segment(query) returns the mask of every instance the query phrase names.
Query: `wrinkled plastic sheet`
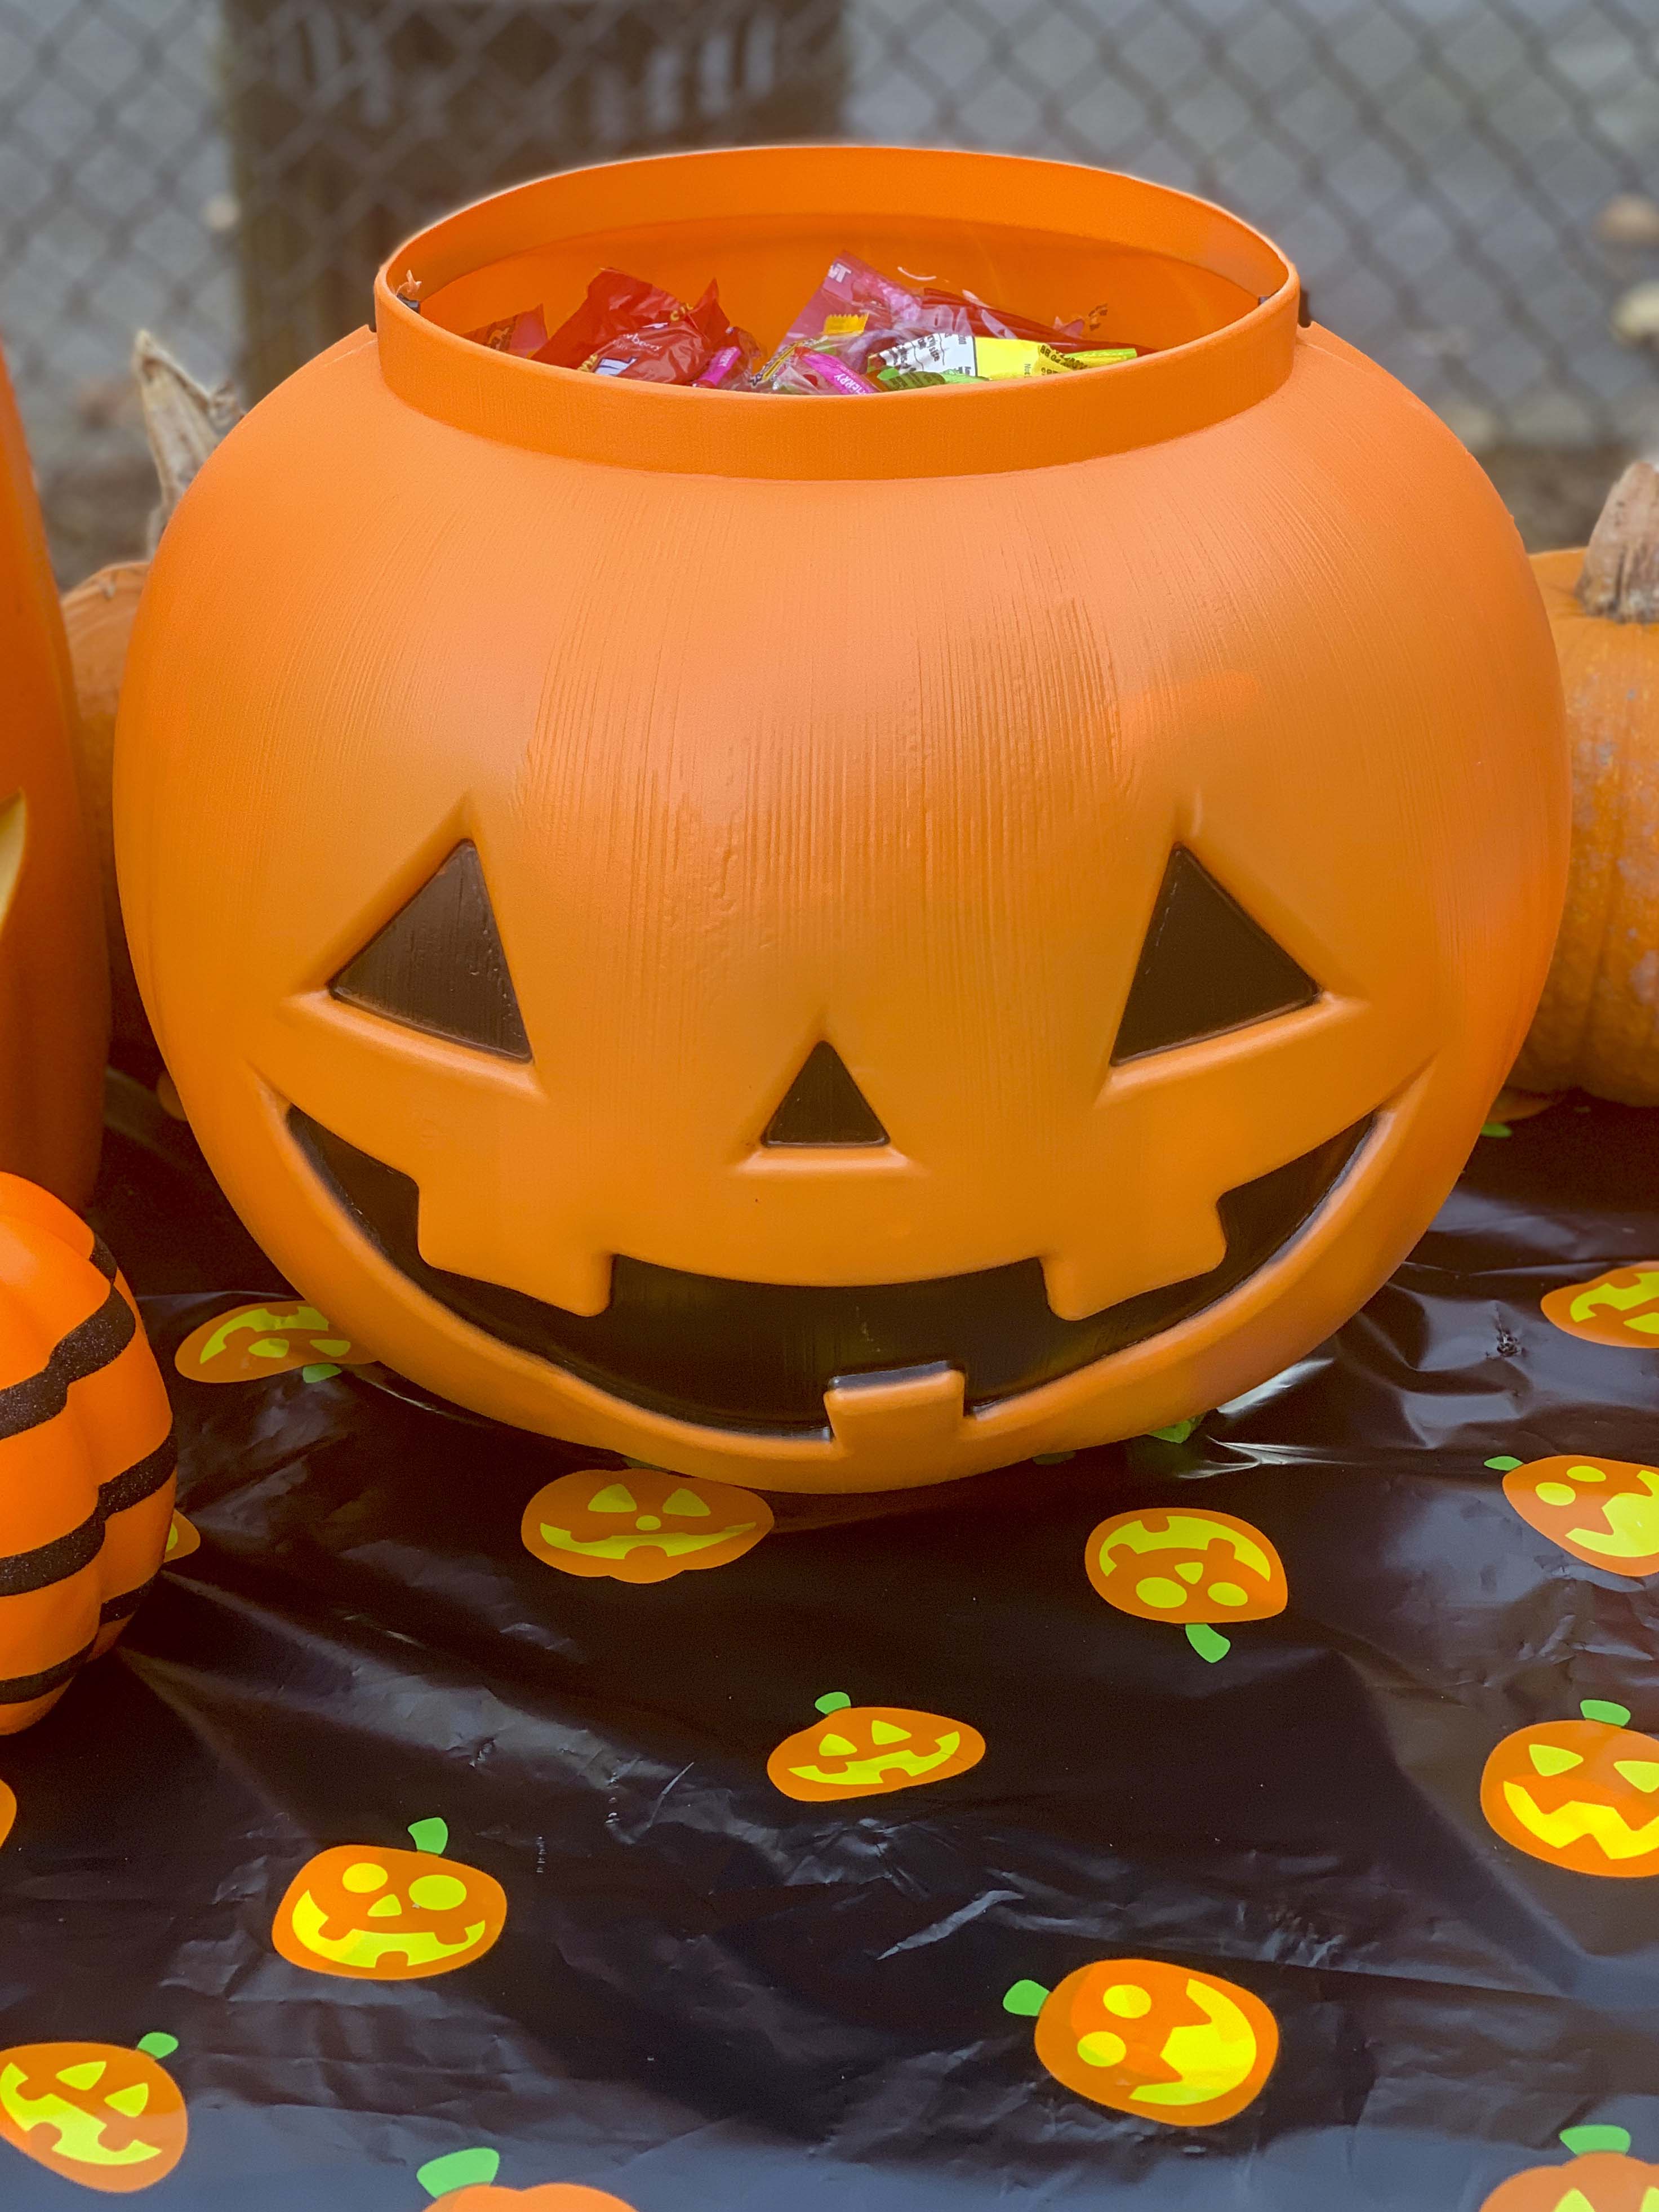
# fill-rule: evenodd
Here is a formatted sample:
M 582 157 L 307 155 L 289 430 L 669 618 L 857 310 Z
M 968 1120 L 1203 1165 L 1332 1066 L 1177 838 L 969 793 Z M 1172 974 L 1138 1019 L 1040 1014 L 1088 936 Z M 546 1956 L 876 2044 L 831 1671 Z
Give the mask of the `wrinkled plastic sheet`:
M 1617 2123 L 1659 2159 L 1659 1884 L 1585 1879 L 1510 1849 L 1480 1815 L 1481 1765 L 1506 1731 L 1608 1698 L 1659 1724 L 1654 1586 L 1578 1564 L 1511 1510 L 1487 1459 L 1659 1449 L 1659 1356 L 1580 1342 L 1541 1317 L 1547 1289 L 1659 1251 L 1659 1146 L 1650 1117 L 1572 1100 L 1479 1146 L 1461 1185 L 1412 1259 L 1339 1337 L 1177 1444 L 1151 1439 L 903 1496 L 774 1500 L 776 1528 L 740 1562 L 642 1587 L 556 1575 L 522 1548 L 519 1518 L 532 1491 L 595 1457 L 457 1415 L 375 1370 L 209 1389 L 171 1373 L 172 1352 L 201 1320 L 282 1286 L 215 1194 L 186 1138 L 125 1087 L 96 1214 L 139 1293 L 178 1406 L 181 1492 L 203 1548 L 165 1574 L 114 1656 L 86 1673 L 46 1723 L 0 1747 L 21 1810 L 0 1859 L 0 2044 L 172 2034 L 191 2131 L 183 2163 L 144 2200 L 164 2212 L 414 2212 L 419 2166 L 467 2145 L 498 2148 L 502 2187 L 582 2180 L 648 2212 L 921 2212 L 1131 2204 L 1151 2212 L 1471 2212 L 1506 2174 L 1555 2158 L 1560 2128 Z M 1003 1992 L 1116 1954 L 1166 1959 L 1231 1978 L 1267 2002 L 1283 2040 L 1267 2086 L 1237 2118 L 1200 2130 L 1101 2109 L 1049 2078 Z M 298 1972 L 272 1950 L 272 1912 L 309 1856 L 341 1841 L 405 1845 L 408 1824 L 434 1814 L 510 1900 L 501 1940 L 465 1970 L 386 1985 Z M 1175 1630 L 1103 1606 L 1081 1566 L 1086 1533 L 1109 1511 L 1200 1498 L 1269 1532 L 1289 1571 L 1288 1610 L 1239 1629 L 1224 1664 L 1206 1663 Z M 831 1691 L 970 1718 L 988 1742 L 978 1767 L 946 1783 L 845 1806 L 793 1803 L 768 1784 L 767 1753 Z M 88 2194 L 0 2145 L 5 2212 L 70 2212 Z

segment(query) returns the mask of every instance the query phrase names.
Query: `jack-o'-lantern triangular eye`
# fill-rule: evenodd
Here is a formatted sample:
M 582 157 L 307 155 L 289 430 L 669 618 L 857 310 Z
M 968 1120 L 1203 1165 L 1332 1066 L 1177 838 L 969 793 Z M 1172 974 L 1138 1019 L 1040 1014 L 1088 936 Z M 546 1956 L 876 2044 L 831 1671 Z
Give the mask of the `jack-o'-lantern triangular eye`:
M 1114 1064 L 1226 1032 L 1316 1002 L 1319 987 L 1188 852 L 1177 847 L 1169 861 L 1111 1055 Z
M 600 1491 L 591 1499 L 588 1510 L 597 1513 L 634 1513 L 638 1510 L 637 1502 L 626 1486 L 618 1483 L 608 1486 Z
M 826 1040 L 815 1044 L 771 1118 L 761 1141 L 767 1146 L 886 1146 L 889 1136 L 838 1053 Z
M 329 987 L 332 996 L 407 1026 L 514 1059 L 529 1060 L 530 1048 L 477 848 L 468 841 L 458 845 L 428 880 L 337 975 Z
M 681 1516 L 710 1517 L 713 1510 L 707 1502 L 686 1488 L 681 1487 L 672 1492 L 664 1502 L 663 1510 L 665 1513 Z

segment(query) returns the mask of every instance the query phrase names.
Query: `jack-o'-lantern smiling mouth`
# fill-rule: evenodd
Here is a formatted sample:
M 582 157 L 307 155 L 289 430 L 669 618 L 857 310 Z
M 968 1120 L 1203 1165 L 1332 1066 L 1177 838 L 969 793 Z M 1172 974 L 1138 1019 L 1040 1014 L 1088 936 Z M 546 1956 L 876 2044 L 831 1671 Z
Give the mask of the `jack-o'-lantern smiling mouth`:
M 1562 1850 L 1586 1838 L 1594 1841 L 1610 1861 L 1626 1861 L 1659 1852 L 1659 1815 L 1632 1827 L 1617 1807 L 1608 1802 L 1571 1800 L 1547 1812 L 1539 1806 L 1523 1784 L 1512 1781 L 1504 1784 L 1504 1796 L 1514 1816 L 1527 1831 L 1555 1850 Z
M 1037 1258 L 969 1273 L 893 1284 L 813 1286 L 769 1284 L 687 1273 L 619 1255 L 613 1260 L 611 1299 L 600 1313 L 585 1316 L 507 1287 L 429 1265 L 418 1244 L 419 1191 L 415 1181 L 289 1107 L 287 1127 L 318 1177 L 361 1232 L 403 1274 L 451 1312 L 501 1342 L 532 1353 L 631 1404 L 695 1424 L 731 1430 L 829 1435 L 823 1393 L 837 1381 L 954 1366 L 963 1371 L 969 1413 L 1054 1380 L 1173 1328 L 1237 1289 L 1304 1231 L 1359 1152 L 1375 1117 L 1370 1115 L 1287 1164 L 1221 1195 L 1218 1209 L 1227 1246 L 1223 1261 L 1203 1275 L 1133 1297 L 1075 1322 L 1056 1316 L 1048 1302 Z
M 948 1763 L 956 1755 L 963 1740 L 959 1730 L 949 1730 L 939 1738 L 932 1753 L 897 1748 L 875 1753 L 863 1759 L 851 1758 L 833 1771 L 817 1764 L 802 1765 L 790 1770 L 798 1778 L 822 1785 L 841 1789 L 877 1785 L 892 1771 L 915 1781 Z M 872 1734 L 881 1741 L 884 1725 L 878 1721 Z M 888 1726 L 884 1731 L 889 1737 L 900 1732 Z
M 292 1917 L 295 1935 L 306 1949 L 340 1965 L 371 1970 L 389 1956 L 400 1955 L 410 1968 L 427 1966 L 466 1954 L 478 1945 L 486 1932 L 486 1921 L 462 1925 L 453 1938 L 447 1940 L 434 1929 L 398 1929 L 372 1932 L 355 1928 L 339 1938 L 327 1935 L 328 1917 L 308 1891 L 295 1903 Z
M 35 2097 L 26 2093 L 26 2076 L 21 2068 L 13 2063 L 0 2073 L 0 2109 L 25 2133 L 38 2126 L 47 2125 L 55 2130 L 57 2157 L 94 2168 L 123 2168 L 146 2164 L 165 2155 L 161 2147 L 142 2139 L 136 2130 L 136 2120 L 143 2109 L 136 2092 L 118 2110 L 125 2117 L 110 2119 L 51 2092 Z

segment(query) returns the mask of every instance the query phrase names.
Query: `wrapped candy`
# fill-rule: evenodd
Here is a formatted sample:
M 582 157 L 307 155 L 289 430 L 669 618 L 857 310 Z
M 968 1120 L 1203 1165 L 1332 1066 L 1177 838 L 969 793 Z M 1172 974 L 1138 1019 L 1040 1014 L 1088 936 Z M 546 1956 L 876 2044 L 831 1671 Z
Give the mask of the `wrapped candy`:
M 592 278 L 584 301 L 533 355 L 538 361 L 601 375 L 687 385 L 702 381 L 718 356 L 735 354 L 720 376 L 726 382 L 758 351 L 752 338 L 732 325 L 720 305 L 717 285 L 712 281 L 701 299 L 690 307 L 649 281 L 607 268 Z
M 1055 374 L 1134 359 L 1140 348 L 1106 343 L 1107 307 L 1100 305 L 1071 323 L 1048 325 L 923 276 L 890 277 L 853 254 L 838 255 L 769 359 L 757 367 L 760 348 L 724 313 L 714 283 L 690 306 L 653 282 L 607 266 L 592 277 L 582 303 L 549 336 L 540 307 L 521 310 L 466 333 L 472 341 L 496 350 L 595 375 L 779 394 L 867 396 L 956 382 L 988 382 Z
M 870 353 L 869 368 L 880 386 L 891 389 L 893 375 L 921 373 L 956 375 L 964 380 L 991 381 L 1057 374 L 1137 357 L 1133 348 L 1064 350 L 1050 343 L 1026 338 L 970 335 L 955 331 L 927 332 L 885 343 Z
M 533 356 L 548 342 L 543 308 L 538 306 L 489 323 L 465 334 L 471 342 L 519 356 Z

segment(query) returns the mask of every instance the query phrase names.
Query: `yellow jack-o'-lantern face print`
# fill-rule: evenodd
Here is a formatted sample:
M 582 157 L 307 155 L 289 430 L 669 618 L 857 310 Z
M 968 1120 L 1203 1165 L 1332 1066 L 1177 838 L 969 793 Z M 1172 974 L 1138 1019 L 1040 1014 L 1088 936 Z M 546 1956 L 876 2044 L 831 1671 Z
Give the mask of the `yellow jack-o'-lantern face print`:
M 1659 1260 L 1649 1260 L 1609 1269 L 1590 1279 L 1567 1284 L 1546 1294 L 1540 1303 L 1544 1316 L 1559 1328 L 1589 1342 L 1651 1352 L 1659 1350 Z
M 184 2154 L 188 2130 L 184 2099 L 176 2083 L 158 2061 L 177 2050 L 176 2038 L 159 2033 L 146 2035 L 135 2048 L 82 2042 L 48 2043 L 0 2051 L 0 2138 L 58 2175 L 82 2187 L 106 2193 L 130 2193 L 149 2187 L 172 2172 Z
M 278 1910 L 271 1934 L 276 1949 L 289 1962 L 310 1971 L 355 1978 L 386 1981 L 426 1978 L 473 1963 L 493 1946 L 505 1925 L 507 1901 L 499 1883 L 478 1869 L 447 1859 L 447 1828 L 441 1820 L 412 1823 L 415 1851 L 349 1844 L 320 1852 L 295 1878 Z
M 1233 2117 L 1255 2099 L 1271 2073 L 1279 2049 L 1278 2025 L 1268 2008 L 1250 1992 L 1215 1975 L 1155 1960 L 1118 1958 L 1093 1962 L 1068 1975 L 1052 1992 L 1029 1980 L 1015 1984 L 1004 1998 L 1006 2010 L 1036 2018 L 1036 2056 L 1057 2081 L 1092 2101 L 1173 2125 L 1205 2127 Z
M 762 1540 L 775 1524 L 771 1510 L 757 1494 L 732 1486 L 683 1477 L 658 1470 L 631 1467 L 625 1469 L 585 1468 L 562 1477 L 538 1492 L 524 1510 L 521 1539 L 535 1558 L 568 1575 L 641 1583 L 659 1583 L 688 1571 L 713 1569 L 735 1562 Z
M 1179 1625 L 1199 1655 L 1212 1662 L 1224 1657 L 1231 1644 L 1218 1625 L 1268 1618 L 1282 1611 L 1289 1595 L 1284 1565 L 1270 1540 L 1253 1524 L 1213 1509 L 1140 1509 L 1111 1516 L 1091 1531 L 1085 1549 L 1085 1570 L 1097 1593 L 1116 1609 L 1134 1617 Z
M 1523 1520 L 1575 1559 L 1616 1574 L 1641 1578 L 1659 1571 L 1659 1468 L 1637 1462 L 1568 1454 L 1524 1463 L 1506 1456 L 1486 1462 L 1503 1473 L 1504 1498 Z
M 767 1773 L 775 1787 L 792 1798 L 805 1802 L 827 1802 L 888 1794 L 963 1773 L 982 1759 L 987 1747 L 983 1735 L 968 1723 L 932 1712 L 883 1706 L 854 1707 L 845 1692 L 830 1692 L 816 1701 L 823 1720 L 786 1738 L 769 1756 Z
M 373 1356 L 340 1331 L 316 1308 L 300 1301 L 269 1301 L 242 1304 L 198 1326 L 180 1345 L 173 1360 L 178 1372 L 190 1381 L 218 1383 L 258 1382 L 298 1368 L 308 1381 L 325 1379 L 343 1365 L 365 1364 Z

